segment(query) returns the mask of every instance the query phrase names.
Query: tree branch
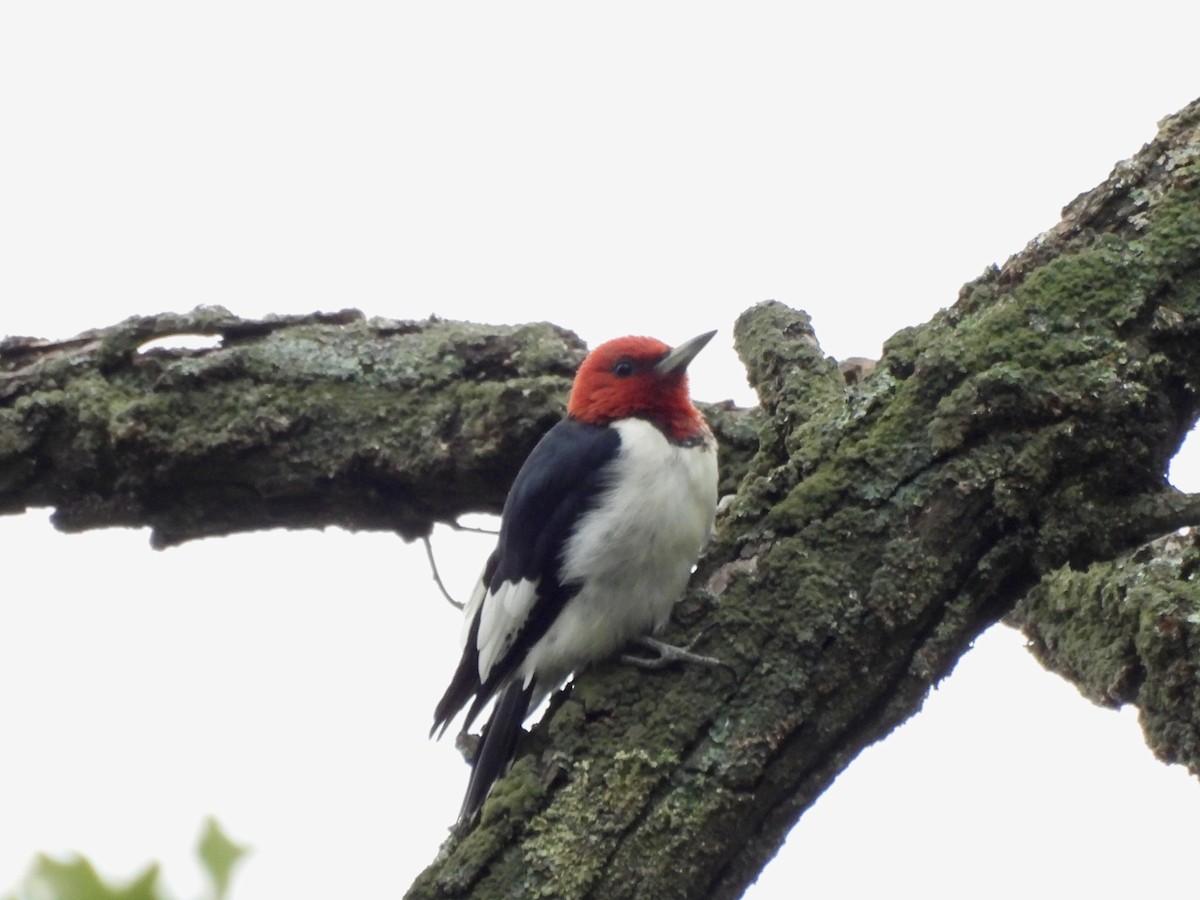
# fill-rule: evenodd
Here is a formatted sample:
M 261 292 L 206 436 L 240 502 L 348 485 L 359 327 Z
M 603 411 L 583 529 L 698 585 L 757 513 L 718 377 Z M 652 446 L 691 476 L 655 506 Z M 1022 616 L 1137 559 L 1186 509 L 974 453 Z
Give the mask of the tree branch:
M 1084 695 L 1098 705 L 1116 708 L 1127 703 L 1137 705 L 1148 745 L 1163 762 L 1185 764 L 1193 774 L 1200 775 L 1200 689 L 1197 678 L 1196 649 L 1200 644 L 1200 530 L 1190 529 L 1181 533 L 1172 533 L 1114 561 L 1097 563 L 1082 572 L 1060 569 L 1028 594 L 1005 620 L 1021 629 L 1030 641 L 1030 648 L 1043 665 L 1075 683 Z
M 497 327 L 432 319 L 418 323 L 365 318 L 358 311 L 245 320 L 219 308 L 200 308 L 188 314 L 141 317 L 59 342 L 11 337 L 0 344 L 0 513 L 53 505 L 55 525 L 69 532 L 104 526 L 150 526 L 155 547 L 251 529 L 340 526 L 352 529 L 393 530 L 410 539 L 428 534 L 434 522 L 451 522 L 465 512 L 498 512 L 515 472 L 540 435 L 558 419 L 584 346 L 574 334 L 549 324 Z M 713 410 L 734 460 L 746 461 L 754 447 L 753 415 L 727 404 Z M 138 350 L 154 339 L 183 334 L 220 336 L 220 348 L 199 350 Z M 739 474 L 729 468 L 725 479 L 731 492 Z
M 775 851 L 794 822 L 856 754 L 917 710 L 930 686 L 946 675 L 975 635 L 1007 612 L 1042 576 L 1064 565 L 1085 566 L 1158 536 L 1189 508 L 1164 483 L 1166 464 L 1197 417 L 1200 353 L 1200 102 L 1164 122 L 1156 141 L 1065 210 L 1061 225 L 964 289 L 954 307 L 890 340 L 875 371 L 854 388 L 819 351 L 805 316 L 773 303 L 754 308 L 738 321 L 737 340 L 766 413 L 760 449 L 667 637 L 677 642 L 703 625 L 699 651 L 730 663 L 737 675 L 696 667 L 652 676 L 611 665 L 584 674 L 534 730 L 522 755 L 485 806 L 478 828 L 452 839 L 411 890 L 410 897 L 737 897 Z
M 695 667 L 649 674 L 610 664 L 584 674 L 533 731 L 511 773 L 498 784 L 475 831 L 453 838 L 410 891 L 413 897 L 734 897 L 754 877 L 800 815 L 858 752 L 913 713 L 978 632 L 1002 616 L 1047 573 L 1107 560 L 1191 519 L 1196 504 L 1166 487 L 1165 468 L 1200 406 L 1200 103 L 1163 122 L 1157 140 L 1066 209 L 1061 225 L 963 289 L 955 306 L 892 338 L 874 371 L 849 379 L 820 352 L 806 316 L 770 302 L 746 312 L 737 325 L 738 346 L 763 401 L 760 415 L 713 407 L 727 461 L 723 487 L 742 485 L 666 637 L 680 644 L 699 631 L 698 651 L 724 660 L 733 671 Z M 140 318 L 56 344 L 15 338 L 0 344 L 0 512 L 53 504 L 60 528 L 149 524 L 158 546 L 205 535 L 272 526 L 386 528 L 414 538 L 468 510 L 498 510 L 509 481 L 539 433 L 557 418 L 581 345 L 552 325 L 488 328 L 460 323 L 367 321 L 358 313 L 246 321 L 215 308 L 184 315 Z M 183 332 L 221 335 L 222 347 L 207 351 L 137 351 L 153 337 Z

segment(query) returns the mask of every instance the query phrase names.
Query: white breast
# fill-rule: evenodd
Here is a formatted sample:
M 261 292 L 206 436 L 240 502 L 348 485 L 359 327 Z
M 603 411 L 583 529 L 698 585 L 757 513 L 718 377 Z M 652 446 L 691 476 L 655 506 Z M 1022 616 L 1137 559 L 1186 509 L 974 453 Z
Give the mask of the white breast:
M 715 441 L 688 447 L 670 443 L 656 427 L 642 419 L 628 419 L 612 424 L 621 435 L 621 448 L 613 464 L 613 481 L 591 514 L 585 517 L 565 547 L 563 577 L 583 585 L 543 637 L 534 645 L 520 670 L 526 680 L 536 673 L 542 683 L 556 682 L 590 662 L 611 655 L 635 637 L 652 633 L 664 625 L 685 587 L 691 571 L 712 530 L 716 504 L 717 464 Z

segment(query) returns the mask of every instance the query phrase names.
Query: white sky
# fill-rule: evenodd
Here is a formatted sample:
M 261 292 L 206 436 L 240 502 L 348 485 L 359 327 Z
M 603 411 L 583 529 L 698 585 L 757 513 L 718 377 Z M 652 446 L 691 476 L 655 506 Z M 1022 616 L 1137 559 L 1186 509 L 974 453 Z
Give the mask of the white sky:
M 735 316 L 768 296 L 811 311 L 824 348 L 834 356 L 875 355 L 886 336 L 954 301 L 958 286 L 1056 222 L 1061 207 L 1153 136 L 1156 120 L 1200 95 L 1200 5 L 1176 3 L 847 4 L 811 12 L 796 4 L 554 4 L 68 3 L 0 4 L 0 333 L 62 337 L 127 317 L 217 302 L 245 315 L 359 307 L 371 315 L 560 322 L 593 343 L 623 333 L 651 333 L 673 343 L 715 326 L 721 333 L 692 368 L 696 396 L 752 402 L 730 345 Z M 36 850 L 85 852 L 107 873 L 124 876 L 157 857 L 178 897 L 200 891 L 190 847 L 208 813 L 256 849 L 234 886 L 234 899 L 398 895 L 434 853 L 460 802 L 467 771 L 449 743 L 426 740 L 432 708 L 457 659 L 458 616 L 434 594 L 421 549 L 384 535 L 258 534 L 152 553 L 140 531 L 57 536 L 40 513 L 0 519 L 5 574 L 0 615 L 0 893 L 18 882 Z M 804 820 L 749 898 L 920 895 L 926 898 L 1170 895 L 1193 894 L 1200 791 L 1182 769 L 1159 766 L 1142 746 L 1134 715 L 1096 710 L 1030 660 L 1013 632 L 990 632 L 910 724 L 862 756 Z M 437 535 L 444 575 L 463 597 L 489 549 L 484 539 Z M 1176 466 L 1176 483 L 1200 489 L 1200 462 Z

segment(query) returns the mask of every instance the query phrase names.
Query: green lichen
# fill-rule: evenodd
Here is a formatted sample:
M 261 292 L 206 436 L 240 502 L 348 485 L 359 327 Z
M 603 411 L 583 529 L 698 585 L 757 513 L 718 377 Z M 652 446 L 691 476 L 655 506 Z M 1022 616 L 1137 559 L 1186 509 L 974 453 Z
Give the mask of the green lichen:
M 580 346 L 574 337 L 546 325 L 499 328 L 461 323 L 366 322 L 356 313 L 243 321 L 222 310 L 209 309 L 182 316 L 141 317 L 52 347 L 13 341 L 0 354 L 0 366 L 9 370 L 0 414 L 0 509 L 19 509 L 34 503 L 57 506 L 56 524 L 71 529 L 108 525 L 151 525 L 157 544 L 258 527 L 339 525 L 384 528 L 414 537 L 463 510 L 497 510 L 513 471 L 537 437 L 559 417 Z M 180 331 L 220 334 L 222 346 L 202 351 L 141 350 L 147 340 Z
M 639 747 L 617 750 L 602 770 L 586 764 L 575 767 L 562 791 L 564 798 L 605 797 L 600 804 L 565 803 L 566 814 L 544 815 L 535 818 L 523 846 L 522 861 L 543 887 L 528 895 L 568 899 L 585 897 L 605 870 L 606 860 L 594 852 L 594 840 L 622 833 L 642 812 L 646 798 L 677 764 L 678 758 L 669 751 L 650 752 Z
M 1050 668 L 1067 676 L 1091 701 L 1104 706 L 1138 705 L 1149 745 L 1164 761 L 1185 763 L 1195 774 L 1200 774 L 1200 668 L 1193 650 L 1200 638 L 1200 538 L 1195 531 L 1172 535 L 1110 562 L 1097 563 L 1085 571 L 1057 570 L 1026 596 L 1010 618 L 1030 638 L 1032 651 Z

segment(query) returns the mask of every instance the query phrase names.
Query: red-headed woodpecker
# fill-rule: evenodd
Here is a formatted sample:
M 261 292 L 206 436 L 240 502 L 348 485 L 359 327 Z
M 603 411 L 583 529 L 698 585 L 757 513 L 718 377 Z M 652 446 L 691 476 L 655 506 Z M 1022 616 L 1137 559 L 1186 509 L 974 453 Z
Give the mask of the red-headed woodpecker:
M 469 701 L 464 731 L 493 696 L 497 698 L 493 714 L 482 732 L 459 822 L 469 822 L 512 760 L 524 717 L 571 673 L 617 652 L 632 640 L 646 639 L 665 624 L 712 529 L 717 499 L 717 449 L 711 431 L 689 397 L 685 368 L 716 332 L 705 333 L 673 349 L 655 338 L 623 337 L 602 344 L 589 354 L 576 374 L 565 417 L 542 438 L 519 471 L 504 505 L 498 543 L 465 610 L 464 647 L 459 665 L 435 712 L 433 731 L 441 733 Z

